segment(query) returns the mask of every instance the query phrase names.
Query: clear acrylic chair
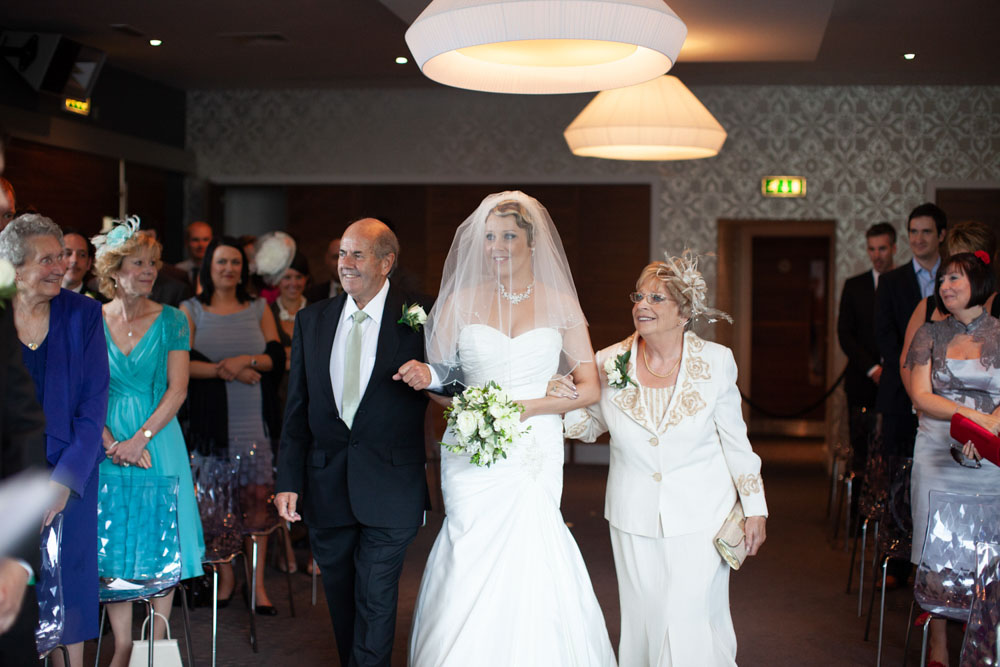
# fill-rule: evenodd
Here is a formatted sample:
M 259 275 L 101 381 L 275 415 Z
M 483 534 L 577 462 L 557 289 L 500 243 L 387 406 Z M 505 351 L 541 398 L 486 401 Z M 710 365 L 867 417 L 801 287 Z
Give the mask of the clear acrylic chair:
M 957 494 L 930 490 L 928 522 L 914 584 L 914 601 L 911 605 L 904 652 L 908 650 L 910 632 L 915 605 L 919 605 L 928 615 L 923 624 L 921 667 L 926 664 L 926 652 L 930 619 L 942 618 L 965 622 L 969 619 L 977 570 L 976 542 L 1000 542 L 1000 495 Z
M 38 614 L 39 622 L 35 632 L 36 646 L 40 659 L 44 659 L 47 665 L 52 652 L 60 650 L 65 665 L 70 663 L 67 649 L 61 642 L 65 624 L 65 610 L 63 598 L 62 575 L 61 569 L 62 561 L 61 545 L 63 516 L 60 512 L 54 518 L 50 524 L 43 529 L 40 542 L 41 556 L 41 570 L 38 574 L 36 592 L 39 610 Z
M 165 595 L 175 588 L 180 589 L 188 663 L 193 664 L 189 615 L 185 592 L 181 585 L 181 562 L 177 512 L 178 477 L 145 475 L 123 476 L 108 475 L 100 478 L 98 502 L 98 547 L 99 599 L 102 604 L 129 602 L 144 602 L 148 618 L 153 614 L 152 599 Z M 149 665 L 154 665 L 153 642 L 150 642 Z M 102 637 L 98 635 L 97 660 L 99 661 Z M 101 619 L 102 630 L 107 612 L 104 608 Z
M 219 567 L 224 564 L 231 564 L 238 557 L 243 556 L 243 516 L 239 506 L 239 461 L 217 456 L 204 456 L 194 452 L 191 457 L 191 465 L 197 502 L 202 523 L 206 549 L 203 563 L 212 571 L 212 666 L 216 666 L 218 629 L 218 589 Z M 255 623 L 254 610 L 249 608 L 251 628 Z M 251 631 L 251 643 L 255 641 L 255 634 Z
M 890 478 L 888 462 L 879 450 L 879 437 L 874 435 L 869 445 L 869 452 L 866 462 L 864 479 L 859 490 L 859 497 L 857 523 L 855 527 L 846 589 L 846 593 L 850 593 L 855 563 L 858 563 L 858 586 L 857 617 L 861 617 L 863 613 L 863 599 L 869 526 L 872 528 L 873 556 L 871 563 L 872 569 L 876 567 L 878 556 L 877 550 L 879 521 L 888 497 Z M 860 541 L 860 559 L 857 558 Z
M 1000 625 L 1000 544 L 992 542 L 976 543 L 976 579 L 973 590 L 972 604 L 961 653 L 960 667 L 997 666 L 998 662 L 998 625 Z
M 881 595 L 878 634 L 876 667 L 881 667 L 885 610 L 887 569 L 890 560 L 910 557 L 912 538 L 912 517 L 910 505 L 910 476 L 913 458 L 885 457 L 888 483 L 886 497 L 878 519 L 876 561 L 881 563 Z M 877 587 L 878 570 L 873 566 L 870 598 L 864 639 L 868 641 L 873 617 L 875 595 Z

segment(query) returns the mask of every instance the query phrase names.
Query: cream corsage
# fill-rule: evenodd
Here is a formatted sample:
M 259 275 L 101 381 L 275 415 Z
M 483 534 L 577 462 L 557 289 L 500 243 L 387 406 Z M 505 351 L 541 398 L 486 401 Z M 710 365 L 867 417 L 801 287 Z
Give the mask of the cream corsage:
M 419 304 L 415 304 L 408 306 L 404 303 L 402 310 L 402 316 L 396 323 L 408 326 L 415 332 L 419 332 L 421 328 L 427 319 L 427 315 L 423 309 Z
M 623 353 L 615 357 L 609 357 L 604 363 L 603 367 L 608 380 L 609 386 L 615 389 L 623 389 L 630 384 L 636 384 L 628 374 L 628 364 L 632 350 L 628 350 Z
M 5 302 L 13 297 L 16 292 L 16 287 L 15 283 L 16 273 L 14 266 L 6 259 L 0 259 L 0 308 L 5 307 Z

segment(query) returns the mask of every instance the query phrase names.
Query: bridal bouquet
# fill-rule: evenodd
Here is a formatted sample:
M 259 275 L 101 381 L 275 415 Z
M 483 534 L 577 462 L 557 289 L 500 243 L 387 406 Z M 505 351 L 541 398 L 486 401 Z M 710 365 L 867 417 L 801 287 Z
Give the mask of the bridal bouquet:
M 457 444 L 440 443 L 444 447 L 453 453 L 466 453 L 471 455 L 471 463 L 478 466 L 490 466 L 501 458 L 506 458 L 508 449 L 515 439 L 529 429 L 520 427 L 520 413 L 524 410 L 523 406 L 510 400 L 506 393 L 493 380 L 484 387 L 470 387 L 452 399 L 452 404 L 444 411 L 448 426 L 456 436 Z

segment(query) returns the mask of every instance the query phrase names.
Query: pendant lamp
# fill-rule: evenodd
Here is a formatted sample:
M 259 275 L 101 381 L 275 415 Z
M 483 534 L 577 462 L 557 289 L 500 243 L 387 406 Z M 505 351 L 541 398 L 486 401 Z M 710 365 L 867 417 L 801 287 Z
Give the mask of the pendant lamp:
M 727 136 L 724 129 L 708 110 L 682 82 L 674 76 L 666 75 L 639 85 L 601 92 L 582 111 L 565 130 L 564 136 L 572 152 L 580 156 L 627 160 L 678 160 L 711 157 L 719 152 Z
M 591 92 L 636 84 L 660 76 L 672 67 L 686 37 L 687 27 L 663 0 L 433 0 L 407 30 L 405 37 L 417 65 L 427 77 L 445 85 L 488 92 L 538 94 Z

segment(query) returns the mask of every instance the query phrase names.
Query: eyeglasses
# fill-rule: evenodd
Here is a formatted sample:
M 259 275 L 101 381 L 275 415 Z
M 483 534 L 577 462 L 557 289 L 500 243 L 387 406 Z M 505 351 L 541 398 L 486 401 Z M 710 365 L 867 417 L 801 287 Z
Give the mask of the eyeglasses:
M 644 298 L 652 305 L 658 305 L 669 299 L 667 295 L 656 293 L 650 293 L 644 294 L 640 292 L 633 292 L 628 295 L 630 299 L 633 303 L 638 304 L 642 302 Z

